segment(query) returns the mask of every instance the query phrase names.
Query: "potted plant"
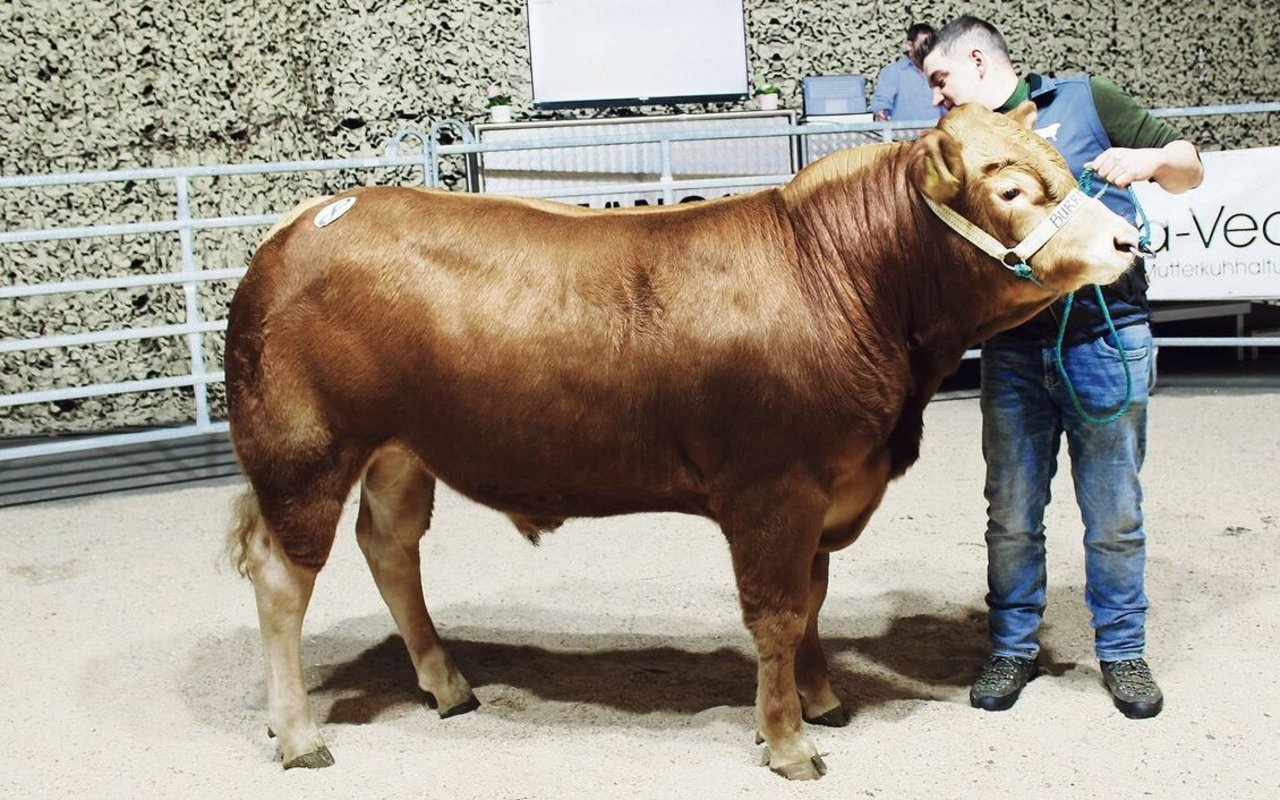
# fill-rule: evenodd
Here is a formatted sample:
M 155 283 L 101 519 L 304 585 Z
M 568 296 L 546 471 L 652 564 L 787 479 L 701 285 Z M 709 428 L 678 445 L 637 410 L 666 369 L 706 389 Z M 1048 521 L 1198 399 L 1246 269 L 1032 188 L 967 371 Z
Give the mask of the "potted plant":
M 511 96 L 502 92 L 501 87 L 497 84 L 490 84 L 487 88 L 487 105 L 492 122 L 508 122 L 512 121 Z
M 771 83 L 757 84 L 754 92 L 754 96 L 757 106 L 761 110 L 776 110 L 779 106 L 780 89 Z

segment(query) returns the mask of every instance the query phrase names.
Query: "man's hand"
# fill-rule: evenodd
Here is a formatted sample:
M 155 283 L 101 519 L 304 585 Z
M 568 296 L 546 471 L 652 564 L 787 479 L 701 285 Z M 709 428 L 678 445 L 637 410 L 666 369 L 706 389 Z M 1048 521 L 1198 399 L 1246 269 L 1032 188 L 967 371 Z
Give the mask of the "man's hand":
M 1083 166 L 1095 169 L 1099 177 L 1121 188 L 1140 181 L 1153 180 L 1170 193 L 1181 193 L 1199 185 L 1203 179 L 1203 169 L 1197 149 L 1187 140 L 1177 140 L 1159 148 L 1110 148 Z
M 1120 188 L 1124 188 L 1133 183 L 1152 179 L 1161 162 L 1159 150 L 1124 148 L 1113 147 L 1107 150 L 1091 161 L 1086 163 L 1084 167 L 1094 169 L 1099 177 Z
M 874 121 L 881 122 L 890 121 L 890 116 L 887 110 L 880 110 L 873 113 L 873 117 Z

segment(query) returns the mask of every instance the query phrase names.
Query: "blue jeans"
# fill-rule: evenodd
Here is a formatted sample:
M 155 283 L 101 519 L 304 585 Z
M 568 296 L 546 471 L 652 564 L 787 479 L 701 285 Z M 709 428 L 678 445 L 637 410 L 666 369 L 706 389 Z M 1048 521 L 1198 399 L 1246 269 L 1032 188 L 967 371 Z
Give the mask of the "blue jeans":
M 988 343 L 982 353 L 983 451 L 987 466 L 986 476 L 989 628 L 993 655 L 1033 658 L 1039 652 L 1038 631 L 1046 604 L 1045 532 L 1044 516 L 1063 432 L 1066 436 L 1075 492 L 1084 526 L 1086 603 L 1092 615 L 1097 657 L 1105 662 L 1143 656 L 1148 602 L 1144 589 L 1145 545 L 1139 474 L 1145 455 L 1148 396 L 1154 358 L 1149 325 L 1139 323 L 1117 331 L 1132 375 L 1133 394 L 1130 408 L 1119 420 L 1103 425 L 1087 422 L 1076 409 L 1056 365 L 1053 348 L 1023 349 Z M 1105 417 L 1120 406 L 1125 396 L 1125 375 L 1120 353 L 1110 336 L 1063 349 L 1063 359 L 1082 406 L 1092 417 Z

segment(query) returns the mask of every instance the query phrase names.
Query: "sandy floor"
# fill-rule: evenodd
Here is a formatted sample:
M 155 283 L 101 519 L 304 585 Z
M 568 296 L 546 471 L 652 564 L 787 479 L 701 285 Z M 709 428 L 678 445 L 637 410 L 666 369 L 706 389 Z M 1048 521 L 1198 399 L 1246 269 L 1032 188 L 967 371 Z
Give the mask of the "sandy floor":
M 671 514 L 575 521 L 531 549 L 500 516 L 444 491 L 424 549 L 428 602 L 483 705 L 477 712 L 443 721 L 421 704 L 406 654 L 356 548 L 349 516 L 307 617 L 304 652 L 311 697 L 337 764 L 328 770 L 282 772 L 265 731 L 261 658 L 250 587 L 218 561 L 233 483 L 0 510 L 0 797 L 348 798 L 793 797 L 813 798 L 1120 797 L 1274 798 L 1280 795 L 1280 693 L 1273 674 L 1280 659 L 1280 393 L 1173 390 L 1155 396 L 1146 483 L 1152 602 L 1149 655 L 1168 697 L 1163 715 L 1134 722 L 1115 712 L 1100 682 L 1083 604 L 1078 516 L 1062 475 L 1050 513 L 1051 603 L 1043 636 L 1047 669 L 1010 712 L 992 714 L 968 707 L 966 690 L 985 652 L 982 470 L 975 399 L 936 402 L 928 411 L 923 460 L 890 493 L 864 538 L 836 557 L 822 626 L 837 688 L 856 717 L 844 730 L 811 729 L 831 773 L 819 783 L 789 784 L 767 772 L 752 741 L 753 652 L 738 615 L 726 549 L 710 522 Z

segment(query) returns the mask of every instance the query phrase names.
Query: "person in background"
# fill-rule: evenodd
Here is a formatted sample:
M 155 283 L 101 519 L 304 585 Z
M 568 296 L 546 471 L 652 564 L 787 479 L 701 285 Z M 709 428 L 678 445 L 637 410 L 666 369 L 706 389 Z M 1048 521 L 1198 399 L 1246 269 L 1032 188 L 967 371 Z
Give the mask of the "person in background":
M 879 71 L 870 105 L 875 121 L 897 120 L 902 121 L 924 120 L 933 125 L 941 115 L 941 110 L 932 103 L 932 92 L 922 71 L 917 53 L 920 46 L 934 34 L 934 30 L 929 24 L 915 23 L 908 28 L 902 50 L 904 55 Z
M 1144 657 L 1147 602 L 1144 585 L 1145 540 L 1139 472 L 1145 455 L 1149 382 L 1153 358 L 1145 273 L 1140 263 L 1101 293 L 1118 335 L 1111 335 L 1093 289 L 1078 293 L 1064 334 L 1062 362 L 1086 412 L 1097 420 L 1122 408 L 1130 381 L 1132 398 L 1127 410 L 1111 424 L 1094 424 L 1076 406 L 1055 361 L 1055 345 L 1065 305 L 1061 300 L 1027 322 L 984 343 L 981 358 L 982 445 L 986 466 L 989 656 L 969 692 L 972 706 L 993 711 L 1009 709 L 1037 670 L 1038 632 L 1046 605 L 1045 512 L 1062 436 L 1066 434 L 1075 494 L 1084 526 L 1085 589 L 1103 681 L 1119 711 L 1131 718 L 1149 718 L 1161 712 L 1164 697 Z M 1004 113 L 1029 100 L 1037 106 L 1036 130 L 1058 149 L 1075 175 L 1094 169 L 1098 185 L 1109 182 L 1101 199 L 1109 207 L 1134 223 L 1136 208 L 1125 187 L 1151 179 L 1168 192 L 1181 193 L 1200 184 L 1204 172 L 1196 147 L 1110 82 L 1088 75 L 1053 78 L 1032 74 L 1022 79 L 1012 66 L 1006 42 L 994 25 L 971 16 L 961 16 L 944 27 L 920 51 L 935 102 L 945 109 L 972 101 Z

